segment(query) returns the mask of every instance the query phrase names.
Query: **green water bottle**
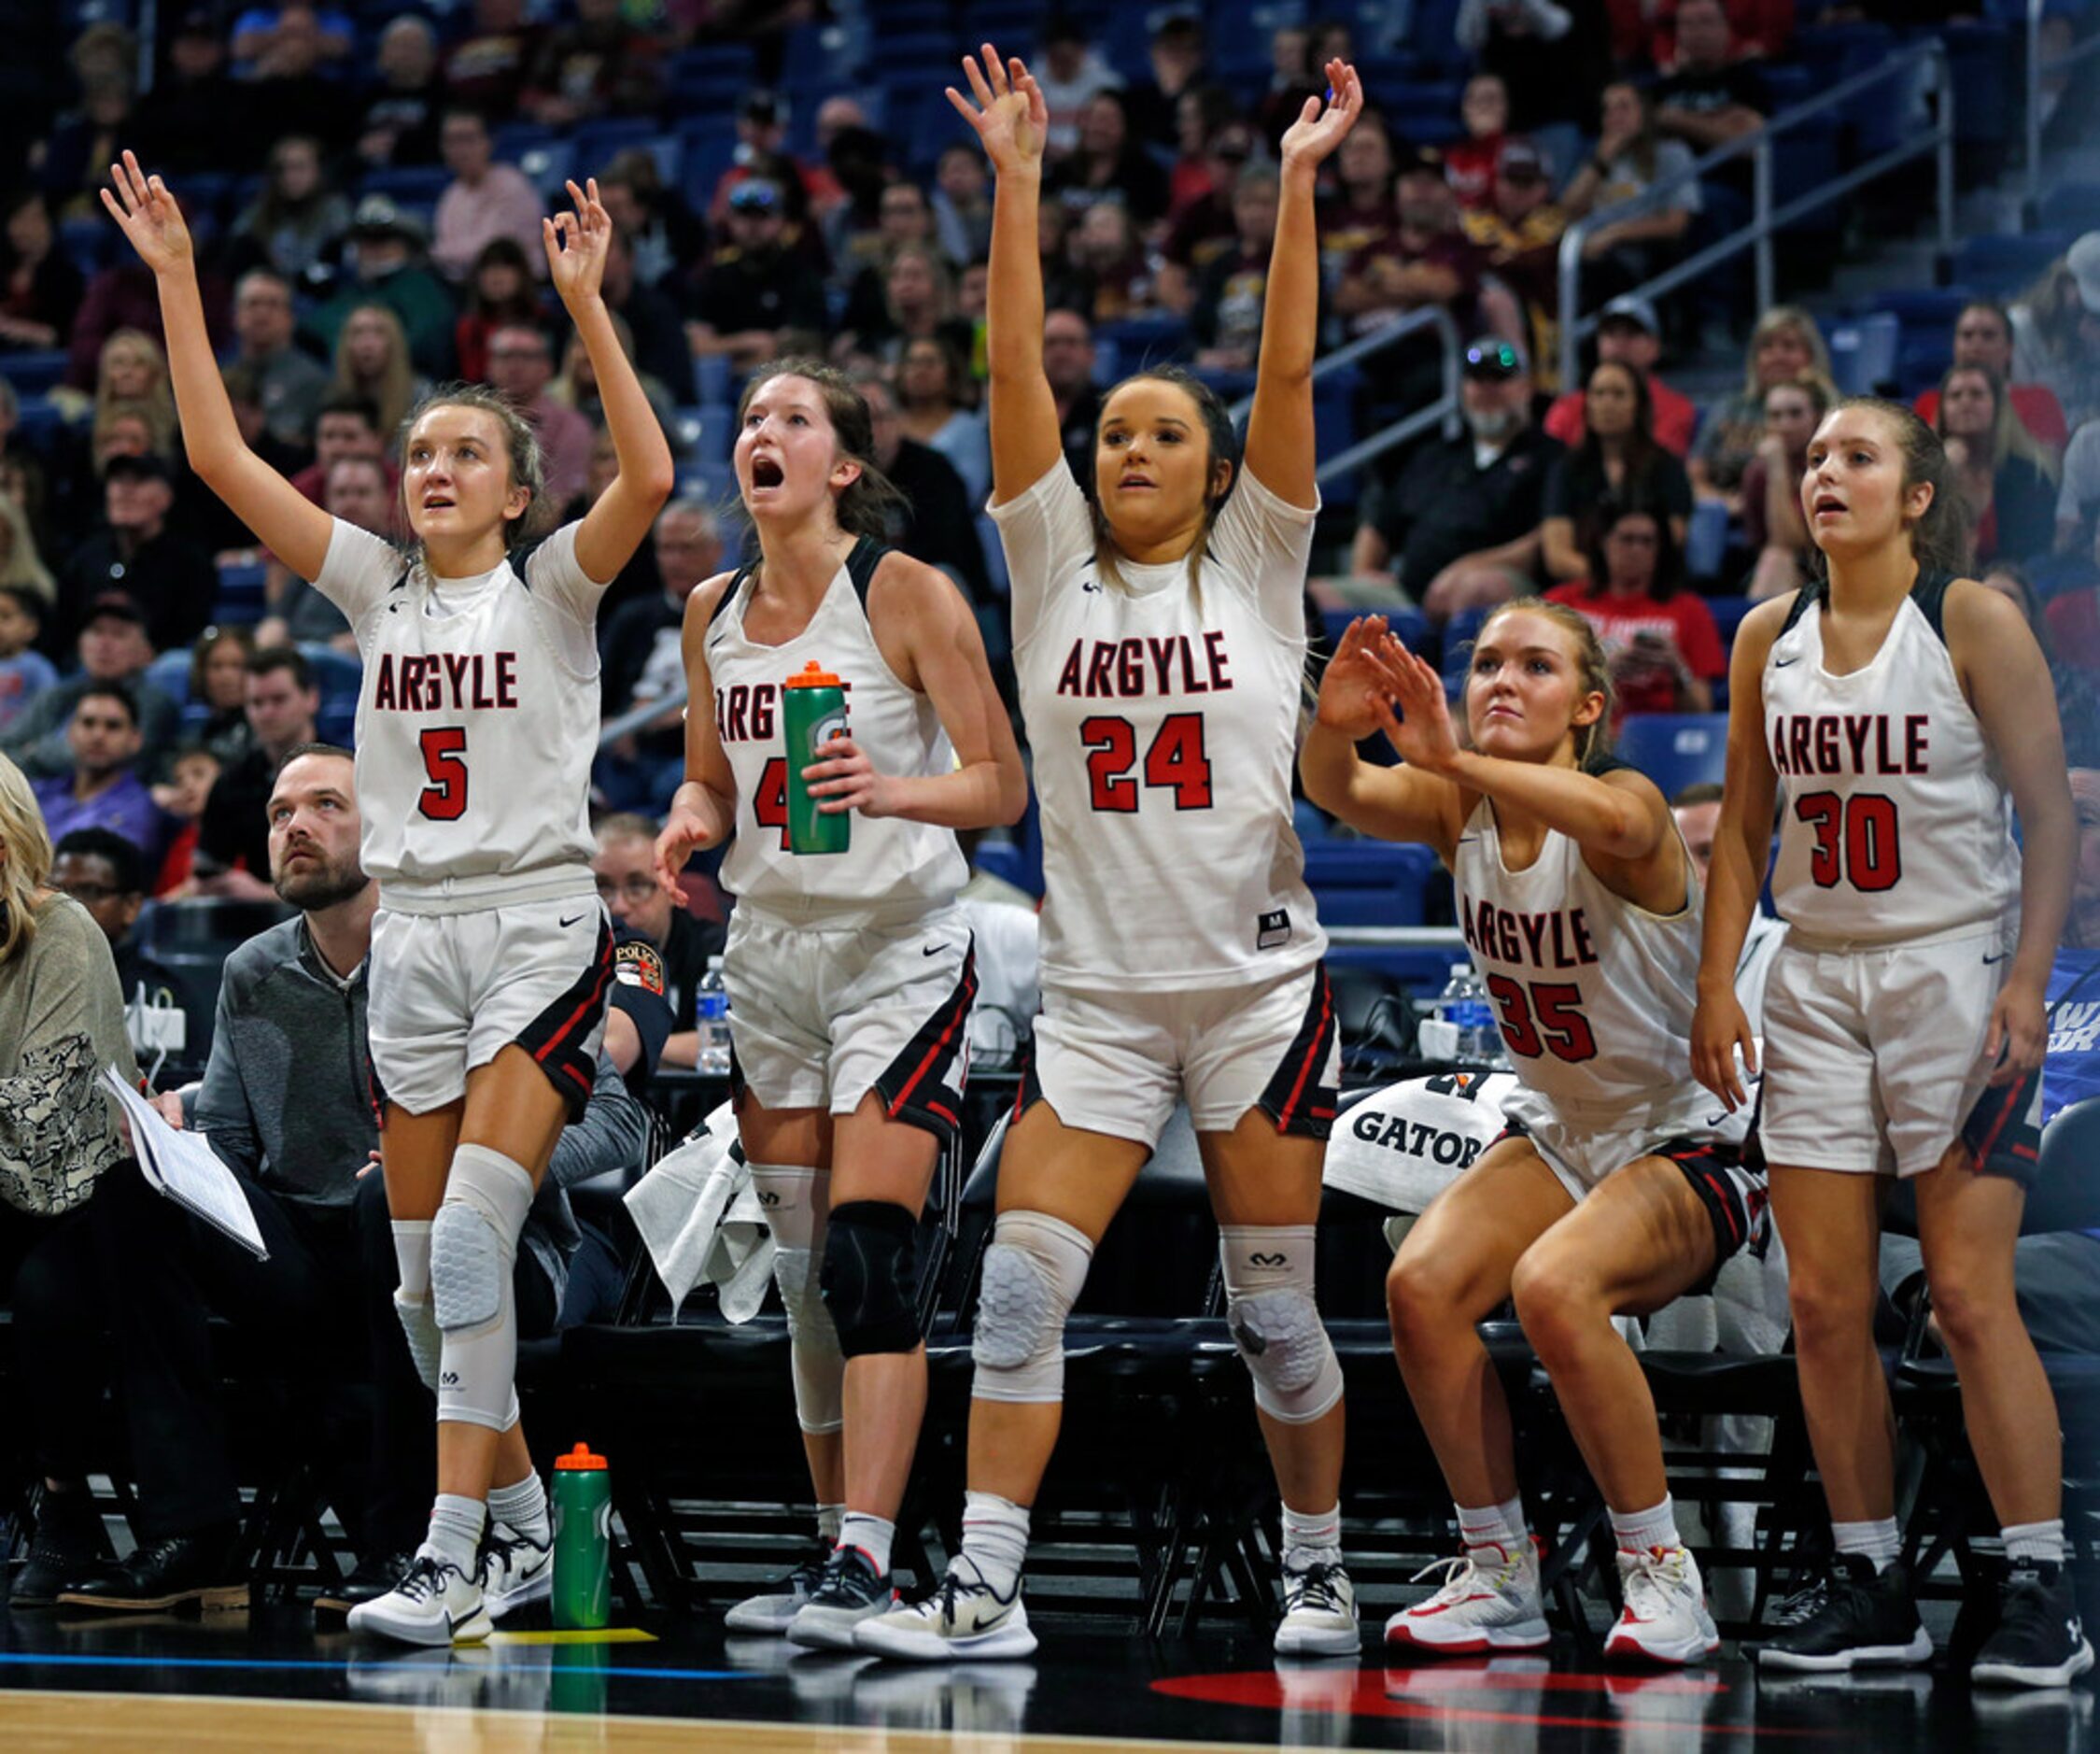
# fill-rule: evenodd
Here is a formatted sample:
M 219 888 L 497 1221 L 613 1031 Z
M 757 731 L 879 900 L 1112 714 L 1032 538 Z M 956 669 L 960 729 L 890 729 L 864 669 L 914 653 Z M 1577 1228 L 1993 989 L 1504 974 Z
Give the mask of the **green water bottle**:
M 554 1548 L 552 1594 L 552 1621 L 558 1630 L 599 1630 L 609 1624 L 611 1603 L 611 1500 L 606 1461 L 580 1442 L 571 1452 L 557 1457 L 553 1500 Z
M 810 797 L 802 770 L 822 758 L 822 744 L 848 734 L 846 701 L 841 681 L 811 660 L 801 673 L 791 677 L 783 684 L 782 714 L 785 750 L 788 850 L 796 855 L 839 854 L 848 851 L 851 835 L 851 812 L 824 813 L 819 810 L 820 799 Z

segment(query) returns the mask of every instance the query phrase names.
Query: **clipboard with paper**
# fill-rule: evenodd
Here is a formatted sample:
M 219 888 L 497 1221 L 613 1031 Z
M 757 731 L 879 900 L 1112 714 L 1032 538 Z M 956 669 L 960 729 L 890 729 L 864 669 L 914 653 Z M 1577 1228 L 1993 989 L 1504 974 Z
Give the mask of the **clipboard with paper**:
M 174 1128 L 111 1066 L 105 1075 L 116 1094 L 129 1121 L 134 1153 L 144 1178 L 155 1190 L 229 1237 L 261 1260 L 268 1260 L 268 1251 L 236 1178 L 201 1135 Z

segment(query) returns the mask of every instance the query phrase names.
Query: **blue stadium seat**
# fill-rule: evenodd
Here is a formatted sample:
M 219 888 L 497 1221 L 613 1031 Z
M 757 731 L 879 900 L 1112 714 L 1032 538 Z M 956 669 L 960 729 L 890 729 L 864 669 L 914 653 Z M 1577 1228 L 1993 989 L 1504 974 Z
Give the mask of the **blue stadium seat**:
M 1429 630 L 1427 619 L 1417 609 L 1397 607 L 1385 610 L 1350 609 L 1323 611 L 1321 617 L 1327 650 L 1331 653 L 1338 647 L 1341 638 L 1350 625 L 1360 616 L 1371 614 L 1385 614 L 1389 628 L 1413 653 L 1423 651 Z
M 2100 182 L 2076 182 L 2061 185 L 2041 199 L 2037 215 L 2039 223 L 2050 230 L 2076 234 L 2100 227 Z
M 1455 698 L 1460 695 L 1471 658 L 1471 647 L 1490 612 L 1487 609 L 1476 608 L 1460 611 L 1450 618 L 1444 630 L 1443 652 L 1443 673 L 1447 694 Z
M 5 376 L 20 397 L 40 396 L 57 385 L 64 375 L 69 356 L 64 349 L 27 350 L 0 354 L 0 376 Z
M 222 623 L 251 624 L 261 619 L 266 609 L 264 591 L 265 567 L 261 561 L 222 565 L 218 571 L 218 587 L 214 618 Z
M 1987 20 L 1949 22 L 1938 32 L 1948 52 L 1954 101 L 1954 122 L 1957 143 L 1973 147 L 2003 147 L 2010 138 L 2016 106 L 2013 91 L 2013 39 L 2005 23 Z
M 703 215 L 712 200 L 716 184 L 733 163 L 738 144 L 734 115 L 726 113 L 688 121 L 681 127 L 678 137 L 682 148 L 677 182 L 690 206 Z
M 1667 799 L 1687 785 L 1704 782 L 1720 783 L 1724 773 L 1727 722 L 1727 714 L 1632 714 L 1624 720 L 1614 739 L 1614 754 L 1653 779 Z
M 359 183 L 360 194 L 384 194 L 403 207 L 435 205 L 452 180 L 451 173 L 442 166 L 394 166 L 368 171 Z
M 1755 604 L 1747 596 L 1720 596 L 1704 600 L 1725 646 L 1731 645 L 1737 631 L 1745 616 Z
M 163 693 L 179 706 L 190 707 L 189 691 L 192 654 L 189 648 L 179 647 L 159 655 L 149 665 L 144 673 L 144 679 L 148 686 Z
M 1322 921 L 1332 925 L 1403 926 L 1422 924 L 1427 886 L 1440 866 L 1435 854 L 1426 847 L 1376 841 L 1326 840 L 1310 843 L 1305 850 L 1305 879 L 1315 894 Z
M 2065 233 L 2053 231 L 2022 234 L 1988 234 L 1969 237 L 1958 246 L 1953 261 L 1955 278 L 1992 293 L 2008 295 L 2018 294 L 2066 250 L 2073 238 Z
M 678 141 L 653 117 L 602 119 L 579 124 L 571 136 L 576 172 L 585 177 L 602 174 L 616 155 L 629 149 L 648 149 L 656 158 L 661 174 L 668 178 L 677 173 Z
M 1841 394 L 1851 395 L 1872 393 L 1877 386 L 1894 376 L 1902 332 L 1901 320 L 1892 313 L 1877 312 L 1833 327 L 1826 335 L 1835 382 Z

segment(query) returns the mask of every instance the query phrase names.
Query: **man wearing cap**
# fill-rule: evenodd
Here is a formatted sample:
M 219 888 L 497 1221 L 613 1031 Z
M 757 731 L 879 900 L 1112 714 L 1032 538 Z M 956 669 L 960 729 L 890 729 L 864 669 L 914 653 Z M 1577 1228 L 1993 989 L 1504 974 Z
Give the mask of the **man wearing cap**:
M 1468 240 L 1487 252 L 1489 267 L 1525 303 L 1528 331 L 1534 338 L 1548 333 L 1557 314 L 1557 246 L 1568 218 L 1554 201 L 1548 166 L 1537 148 L 1526 139 L 1511 138 L 1501 145 L 1487 206 L 1460 213 L 1460 221 Z
M 1467 348 L 1460 397 L 1466 428 L 1457 438 L 1427 444 L 1412 455 L 1396 481 L 1374 481 L 1364 501 L 1351 561 L 1356 580 L 1315 586 L 1316 597 L 1337 596 L 1336 607 L 1391 602 L 1394 585 L 1438 623 L 1462 608 L 1501 601 L 1529 587 L 1538 565 L 1545 480 L 1562 447 L 1530 424 L 1531 379 L 1523 350 L 1496 337 L 1484 337 Z
M 79 670 L 37 696 L 0 740 L 0 751 L 9 755 L 32 779 L 71 772 L 74 761 L 65 736 L 77 702 L 91 688 L 119 682 L 132 689 L 144 744 L 142 763 L 148 770 L 174 746 L 179 730 L 181 710 L 170 697 L 144 681 L 144 673 L 156 654 L 145 631 L 145 615 L 134 601 L 121 591 L 104 591 L 90 602 L 78 642 Z
M 516 242 L 525 251 L 535 277 L 544 278 L 546 272 L 542 227 L 546 208 L 536 188 L 516 165 L 495 162 L 487 123 L 478 112 L 456 106 L 445 113 L 440 130 L 441 152 L 453 178 L 437 202 L 430 256 L 439 270 L 456 284 L 464 280 L 482 247 L 500 236 Z
M 136 848 L 148 866 L 156 866 L 165 844 L 169 824 L 134 767 L 142 748 L 136 704 L 131 691 L 120 683 L 95 684 L 78 694 L 64 734 L 72 763 L 70 771 L 34 781 L 33 789 L 53 842 L 78 828 L 101 828 L 115 833 Z
M 1659 444 L 1682 460 L 1688 456 L 1698 422 L 1696 403 L 1663 382 L 1653 369 L 1661 352 L 1659 318 L 1652 302 L 1631 295 L 1614 299 L 1602 309 L 1597 332 L 1597 362 L 1619 362 L 1641 372 L 1650 393 L 1654 436 Z M 1581 442 L 1585 421 L 1585 390 L 1578 387 L 1565 390 L 1552 404 L 1543 424 L 1547 434 L 1571 447 Z
M 739 107 L 735 123 L 738 143 L 733 163 L 722 173 L 710 197 L 708 219 L 716 226 L 725 223 L 733 191 L 748 180 L 775 180 L 788 166 L 800 186 L 801 204 L 790 211 L 825 211 L 843 199 L 843 191 L 826 165 L 810 165 L 789 156 L 784 149 L 788 109 L 781 97 L 772 91 L 758 87 L 748 92 Z M 820 151 L 827 150 L 832 137 L 849 126 L 867 126 L 866 115 L 852 99 L 828 99 L 818 112 L 816 134 Z
M 416 369 L 430 377 L 445 376 L 453 365 L 453 330 L 457 314 L 452 296 L 441 278 L 421 262 L 426 239 L 420 223 L 382 192 L 362 196 L 354 211 L 346 255 L 352 273 L 336 295 L 308 316 L 303 332 L 322 353 L 331 358 L 342 329 L 353 309 L 367 304 L 385 305 L 402 320 Z
M 64 573 L 63 598 L 83 602 L 108 589 L 121 590 L 143 609 L 151 644 L 163 650 L 190 644 L 209 621 L 218 587 L 217 572 L 207 552 L 167 529 L 175 497 L 168 465 L 151 453 L 110 457 L 105 466 L 105 523 L 77 549 Z
M 790 345 L 782 336 L 805 337 L 814 345 L 827 324 L 824 285 L 812 267 L 786 248 L 784 195 L 777 182 L 753 177 L 738 184 L 727 195 L 727 243 L 715 252 L 699 285 L 686 335 L 696 356 L 726 354 L 737 371 L 800 348 L 800 339 Z

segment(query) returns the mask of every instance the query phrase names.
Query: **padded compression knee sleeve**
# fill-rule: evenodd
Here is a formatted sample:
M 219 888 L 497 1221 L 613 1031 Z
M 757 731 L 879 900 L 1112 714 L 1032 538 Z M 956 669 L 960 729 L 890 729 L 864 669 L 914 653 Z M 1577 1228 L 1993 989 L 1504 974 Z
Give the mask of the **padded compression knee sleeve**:
M 917 1220 L 909 1209 L 891 1201 L 859 1200 L 839 1205 L 831 1213 L 820 1278 L 823 1296 L 838 1334 L 840 1349 L 847 1360 L 866 1354 L 911 1352 L 922 1339 L 916 1306 L 917 1285 L 915 1238 Z
M 517 1243 L 535 1189 L 526 1168 L 494 1150 L 469 1143 L 456 1148 L 444 1198 L 431 1229 L 431 1308 L 443 1338 L 438 1392 L 438 1420 L 475 1423 L 500 1432 L 515 1421 L 514 1389 L 517 1332 L 512 1280 Z
M 1315 1227 L 1305 1226 L 1220 1226 L 1220 1256 L 1228 1298 L 1227 1323 L 1253 1379 L 1256 1406 L 1275 1419 L 1290 1423 L 1306 1423 L 1320 1418 L 1341 1399 L 1343 1375 L 1314 1300 Z
M 430 1291 L 431 1221 L 394 1219 L 389 1222 L 400 1281 L 392 1299 L 417 1376 L 434 1394 L 439 1381 L 441 1337 L 431 1307 Z
M 831 1317 L 819 1293 L 814 1251 L 821 1243 L 826 1227 L 828 1174 L 807 1167 L 751 1164 L 753 1182 L 775 1241 L 772 1271 L 782 1297 L 790 1337 L 792 1371 L 798 1425 L 807 1433 L 828 1434 L 843 1429 L 842 1382 L 845 1361 Z
M 1084 1284 L 1093 1248 L 1087 1237 L 1071 1225 L 1041 1212 L 1013 1210 L 999 1214 L 984 1261 L 975 1325 L 973 1397 L 1019 1403 L 1055 1403 L 1062 1400 L 1064 1379 L 1063 1339 L 1065 1319 Z

